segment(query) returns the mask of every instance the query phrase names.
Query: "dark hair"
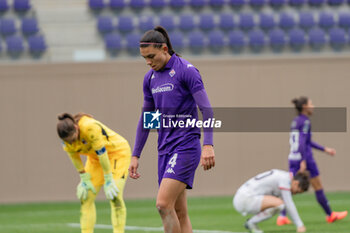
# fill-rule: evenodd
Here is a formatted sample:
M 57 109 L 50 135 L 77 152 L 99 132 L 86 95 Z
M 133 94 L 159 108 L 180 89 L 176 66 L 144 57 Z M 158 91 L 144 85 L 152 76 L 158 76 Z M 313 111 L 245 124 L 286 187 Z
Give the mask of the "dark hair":
M 57 116 L 59 121 L 57 124 L 57 132 L 60 138 L 62 139 L 66 138 L 74 133 L 76 129 L 75 126 L 76 125 L 77 125 L 80 119 L 84 116 L 92 117 L 91 115 L 84 113 L 79 113 L 75 115 L 74 116 L 68 113 L 63 113 Z
M 58 116 L 59 123 L 58 121 L 57 126 L 57 132 L 60 138 L 62 139 L 66 138 L 74 133 L 76 129 L 75 128 L 76 121 L 72 115 L 68 113 L 63 113 Z
M 292 102 L 295 106 L 296 109 L 299 115 L 301 113 L 303 109 L 303 105 L 307 104 L 308 100 L 308 97 L 302 96 L 298 98 L 294 98 L 292 101 Z
M 310 183 L 309 178 L 309 174 L 306 172 L 298 172 L 294 177 L 293 179 L 299 181 L 299 186 L 303 192 L 307 191 L 309 187 Z
M 152 30 L 148 30 L 150 31 L 145 32 L 140 41 L 140 46 L 141 48 L 148 47 L 151 45 L 156 48 L 161 48 L 164 42 L 167 45 L 168 49 L 168 53 L 171 55 L 175 54 L 178 55 L 173 49 L 170 39 L 166 30 L 166 29 L 161 26 L 157 26 Z

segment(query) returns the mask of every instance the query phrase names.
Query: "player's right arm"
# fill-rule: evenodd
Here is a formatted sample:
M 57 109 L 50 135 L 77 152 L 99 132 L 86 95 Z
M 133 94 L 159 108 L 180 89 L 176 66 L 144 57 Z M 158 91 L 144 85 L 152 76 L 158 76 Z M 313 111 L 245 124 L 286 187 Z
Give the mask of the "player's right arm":
M 140 156 L 143 148 L 147 140 L 149 133 L 150 129 L 144 129 L 143 126 L 143 112 L 146 111 L 153 111 L 155 108 L 155 106 L 151 90 L 149 85 L 150 79 L 151 74 L 152 76 L 152 72 L 150 72 L 146 74 L 143 85 L 144 100 L 143 105 L 142 112 L 137 126 L 135 142 L 131 160 L 129 168 L 129 174 L 131 178 L 136 179 L 140 177 L 140 175 L 137 171 L 139 165 L 138 162 Z
M 281 192 L 282 198 L 286 207 L 288 213 L 292 219 L 294 223 L 297 227 L 297 232 L 306 232 L 304 231 L 300 231 L 298 230 L 306 229 L 299 215 L 296 207 L 293 201 L 291 191 L 286 189 L 282 189 Z
M 71 160 L 72 163 L 76 169 L 79 173 L 83 173 L 85 172 L 84 167 L 83 161 L 82 160 L 79 154 L 77 153 L 75 153 L 67 152 L 68 155 Z

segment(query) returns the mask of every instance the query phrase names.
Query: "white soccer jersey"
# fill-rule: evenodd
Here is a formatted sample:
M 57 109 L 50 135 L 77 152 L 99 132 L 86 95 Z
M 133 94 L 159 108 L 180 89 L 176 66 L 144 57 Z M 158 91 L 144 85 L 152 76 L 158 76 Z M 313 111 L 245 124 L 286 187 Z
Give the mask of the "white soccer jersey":
M 274 169 L 269 171 L 261 173 L 254 177 L 250 179 L 242 185 L 240 189 L 245 189 L 250 191 L 250 193 L 257 195 L 270 195 L 278 197 L 281 197 L 281 190 L 286 190 L 290 191 L 291 185 L 291 178 L 289 173 L 285 171 L 276 169 Z
M 303 223 L 298 213 L 292 198 L 291 187 L 291 183 L 292 179 L 290 173 L 282 170 L 274 169 L 269 171 L 261 173 L 254 177 L 250 179 L 246 182 L 238 189 L 237 194 L 240 193 L 245 195 L 243 196 L 247 199 L 245 202 L 250 204 L 251 197 L 258 196 L 270 195 L 278 197 L 282 199 L 290 216 L 297 227 L 303 226 Z

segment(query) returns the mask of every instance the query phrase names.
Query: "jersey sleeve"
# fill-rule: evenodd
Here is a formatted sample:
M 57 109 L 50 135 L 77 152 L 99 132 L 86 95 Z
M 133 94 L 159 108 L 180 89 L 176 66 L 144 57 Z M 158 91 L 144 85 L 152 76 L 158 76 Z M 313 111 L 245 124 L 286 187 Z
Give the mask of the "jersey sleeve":
M 204 89 L 204 84 L 203 84 L 201 76 L 199 72 L 193 65 L 189 64 L 188 63 L 187 68 L 184 69 L 183 74 L 182 80 L 184 84 L 189 90 L 192 95 L 198 91 Z
M 143 87 L 144 101 L 151 102 L 153 102 L 153 97 L 150 86 L 150 76 L 151 76 L 153 72 L 149 71 L 145 76 L 144 78 Z
M 316 149 L 322 151 L 326 150 L 325 149 L 325 147 L 321 145 L 320 145 L 317 143 L 313 141 L 311 141 L 311 146 Z
M 282 192 L 283 190 L 290 191 L 291 189 L 291 179 L 289 178 L 289 174 L 287 174 L 285 178 L 284 175 L 282 179 L 282 177 L 280 178 L 279 179 L 278 185 Z
M 304 226 L 304 225 L 299 215 L 296 207 L 293 201 L 291 192 L 286 190 L 282 190 L 281 192 L 282 198 L 284 202 L 288 213 L 292 219 L 295 225 L 298 227 Z
M 105 153 L 106 151 L 105 145 L 106 143 L 106 137 L 108 137 L 108 135 L 103 135 L 106 134 L 102 127 L 102 126 L 99 125 L 95 123 L 91 123 L 86 127 L 85 132 L 86 138 L 91 145 L 92 149 L 96 152 L 97 155 L 101 155 Z

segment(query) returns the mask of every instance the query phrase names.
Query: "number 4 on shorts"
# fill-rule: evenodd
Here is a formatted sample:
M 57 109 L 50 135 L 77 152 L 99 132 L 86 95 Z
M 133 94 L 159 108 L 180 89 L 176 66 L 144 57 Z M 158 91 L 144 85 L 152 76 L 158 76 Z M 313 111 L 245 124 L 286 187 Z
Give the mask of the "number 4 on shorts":
M 170 160 L 169 163 L 170 164 L 173 169 L 176 164 L 177 157 L 178 155 L 176 152 Z

